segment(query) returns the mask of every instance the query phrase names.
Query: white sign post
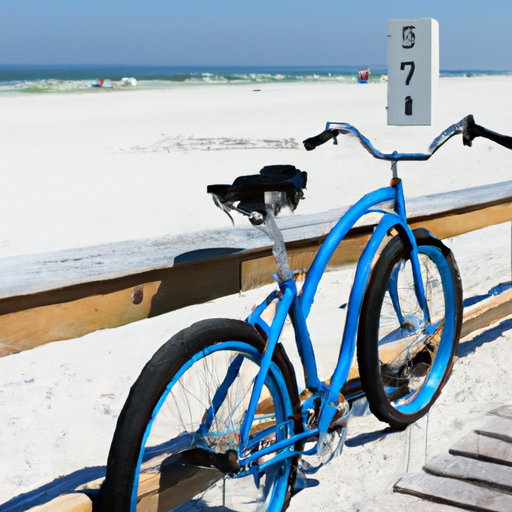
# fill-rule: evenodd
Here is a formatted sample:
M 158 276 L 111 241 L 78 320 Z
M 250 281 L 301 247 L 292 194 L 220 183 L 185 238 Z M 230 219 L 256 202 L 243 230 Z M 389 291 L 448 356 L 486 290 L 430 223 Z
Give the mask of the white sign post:
M 437 21 L 431 18 L 411 18 L 413 19 L 389 20 L 388 51 L 388 125 L 431 125 L 432 119 L 432 108 L 439 76 L 439 26 Z

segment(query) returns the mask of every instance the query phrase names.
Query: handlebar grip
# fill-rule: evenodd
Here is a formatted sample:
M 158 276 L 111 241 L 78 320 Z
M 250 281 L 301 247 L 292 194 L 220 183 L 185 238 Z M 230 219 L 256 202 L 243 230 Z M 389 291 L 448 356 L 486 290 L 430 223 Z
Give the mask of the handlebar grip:
M 307 151 L 310 151 L 334 138 L 339 134 L 339 130 L 325 130 L 321 133 L 313 137 L 307 139 L 303 141 L 304 146 Z
M 473 115 L 468 115 L 466 118 L 466 124 L 464 127 L 462 135 L 463 145 L 471 147 L 473 139 L 479 135 L 475 131 L 475 123 Z
M 500 134 L 487 129 L 482 126 L 475 124 L 473 116 L 469 115 L 467 118 L 467 123 L 463 133 L 463 144 L 471 147 L 473 139 L 477 137 L 482 137 L 490 140 L 508 149 L 512 149 L 512 137 Z

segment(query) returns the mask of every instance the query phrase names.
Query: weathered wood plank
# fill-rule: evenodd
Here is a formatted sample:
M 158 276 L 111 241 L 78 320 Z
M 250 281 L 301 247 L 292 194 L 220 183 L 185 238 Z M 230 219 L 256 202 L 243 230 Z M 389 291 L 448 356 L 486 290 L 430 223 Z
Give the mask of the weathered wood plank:
M 246 291 L 260 287 L 273 282 L 272 274 L 277 271 L 277 266 L 273 257 L 269 252 L 268 256 L 245 260 L 241 262 L 241 278 L 240 283 L 241 291 Z M 356 262 L 361 255 L 371 235 L 371 232 L 360 232 L 356 234 L 349 234 L 340 244 L 333 255 L 329 263 L 329 267 L 335 267 L 343 264 Z M 310 267 L 324 238 L 320 238 L 311 241 L 309 246 L 292 247 L 288 249 L 290 267 L 294 269 L 306 269 Z
M 116 243 L 37 255 L 29 255 L 0 259 L 0 297 L 26 295 L 50 289 L 58 289 L 86 282 L 114 279 L 128 275 L 139 275 L 153 269 L 160 269 L 186 263 L 229 255 L 233 251 L 257 251 L 248 254 L 244 261 L 269 255 L 270 243 L 264 235 L 251 228 L 237 227 L 176 236 Z M 412 224 L 424 226 L 426 222 L 441 219 L 438 228 L 433 230 L 440 236 L 464 233 L 491 223 L 505 222 L 512 219 L 512 181 L 410 199 L 407 206 L 409 219 Z M 347 207 L 320 213 L 280 218 L 277 220 L 287 244 L 308 247 L 319 243 L 345 212 Z M 350 234 L 370 233 L 376 220 L 375 216 L 366 216 Z M 452 217 L 457 227 L 452 230 L 442 218 Z M 482 217 L 484 209 L 491 215 L 489 220 Z M 460 216 L 477 213 L 470 218 Z M 499 214 L 495 210 L 496 206 L 500 207 Z
M 74 493 L 70 494 L 62 495 L 43 505 L 37 506 L 29 509 L 25 512 L 92 512 L 93 509 L 91 500 L 84 493 Z
M 459 213 L 448 213 L 443 216 L 433 216 L 429 218 L 420 219 L 411 217 L 410 222 L 413 228 L 420 227 L 424 227 L 442 239 L 463 234 L 489 226 L 498 224 L 512 220 L 511 211 L 512 203 L 506 203 L 501 205 L 489 206 L 477 211 L 462 211 Z
M 505 442 L 512 443 L 512 419 L 497 417 L 492 419 L 488 422 L 482 427 L 475 430 L 476 434 L 483 435 L 501 440 Z
M 436 456 L 426 464 L 423 469 L 427 472 L 437 476 L 452 478 L 469 481 L 473 483 L 479 483 L 485 486 L 508 492 L 512 492 L 512 467 L 504 466 L 465 457 L 446 454 Z
M 96 295 L 71 302 L 67 302 L 53 306 L 44 306 L 7 314 L 1 317 L 2 333 L 0 344 L 0 356 L 11 353 L 32 348 L 34 339 L 39 340 L 40 344 L 57 339 L 65 339 L 82 336 L 93 330 L 112 327 L 116 327 L 122 323 L 127 323 L 149 317 L 152 301 L 162 282 L 145 283 L 133 288 L 112 293 L 105 296 Z M 141 303 L 134 303 L 132 296 L 138 299 Z
M 154 316 L 189 305 L 203 302 L 239 292 L 239 262 L 234 254 L 233 258 L 228 257 L 190 263 L 109 280 L 91 282 L 29 295 L 10 297 L 0 300 L 0 356 L 25 350 L 53 341 L 75 338 L 102 328 L 119 326 L 137 320 Z M 142 291 L 142 302 L 138 300 Z
M 512 444 L 501 440 L 485 436 L 472 432 L 455 444 L 449 451 L 453 455 L 458 455 L 512 467 Z
M 71 286 L 76 284 L 139 274 L 152 270 L 229 254 L 231 251 L 259 249 L 269 250 L 269 242 L 266 236 L 241 222 L 240 227 L 192 233 L 174 236 L 114 243 L 43 254 L 26 255 L 0 259 L 0 297 L 23 295 Z M 422 225 L 426 222 L 451 216 L 458 216 L 456 232 L 467 232 L 489 222 L 498 223 L 510 220 L 510 204 L 512 200 L 512 181 L 409 199 L 407 205 L 408 217 L 413 225 Z M 310 242 L 327 234 L 348 208 L 344 207 L 320 213 L 277 218 L 287 244 Z M 505 211 L 498 215 L 494 214 L 492 219 L 483 221 L 480 215 L 463 219 L 460 215 L 486 210 L 493 212 L 493 207 L 505 205 Z M 370 232 L 377 217 L 366 216 L 355 229 Z M 436 232 L 441 237 L 447 227 L 441 221 Z
M 512 419 L 512 405 L 505 405 L 493 410 L 488 413 L 491 414 L 506 418 Z
M 439 217 L 434 215 L 409 216 L 409 222 L 413 228 L 425 228 L 441 239 L 447 238 L 467 233 L 474 230 L 512 220 L 512 202 L 485 208 L 477 211 L 462 211 Z M 270 255 L 265 258 L 261 258 L 242 261 L 241 278 L 241 288 L 243 292 L 272 282 L 272 273 L 277 269 L 274 260 Z M 374 224 L 368 226 L 361 226 L 358 231 L 354 231 L 347 236 L 336 250 L 328 265 L 332 266 L 359 261 L 358 260 L 371 234 Z M 311 241 L 312 247 L 298 247 L 289 251 L 291 268 L 308 268 L 313 260 L 317 250 L 325 238 L 324 234 Z
M 512 496 L 501 492 L 450 478 L 438 477 L 424 472 L 407 474 L 395 484 L 394 491 L 419 497 L 433 502 L 451 505 L 468 510 L 479 512 L 510 512 L 512 508 Z
M 469 308 L 464 311 L 464 319 L 461 334 L 461 339 L 479 329 L 485 328 L 500 319 L 512 314 L 512 288 L 498 295 L 485 300 Z

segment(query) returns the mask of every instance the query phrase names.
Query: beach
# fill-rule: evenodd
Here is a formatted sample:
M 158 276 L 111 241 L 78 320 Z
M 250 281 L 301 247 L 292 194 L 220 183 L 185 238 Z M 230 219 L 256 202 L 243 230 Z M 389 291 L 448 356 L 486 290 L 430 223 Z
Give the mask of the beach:
M 0 206 L 2 217 L 10 219 L 0 229 L 0 257 L 59 250 L 76 247 L 225 227 L 226 217 L 213 207 L 205 191 L 208 184 L 230 182 L 239 175 L 257 173 L 262 166 L 275 163 L 290 163 L 308 172 L 308 190 L 297 214 L 322 211 L 354 203 L 364 192 L 389 182 L 388 163 L 371 159 L 354 138 L 337 147 L 329 144 L 314 152 L 305 152 L 300 141 L 323 130 L 326 121 L 351 122 L 383 151 L 423 151 L 441 131 L 471 112 L 478 123 L 507 134 L 510 125 L 502 100 L 512 92 L 512 81 L 509 77 L 441 78 L 438 103 L 432 127 L 387 127 L 386 122 L 386 84 L 279 84 L 182 87 L 170 90 L 104 91 L 78 94 L 31 94 L 0 98 L 3 169 L 1 187 L 7 192 Z M 403 163 L 399 169 L 405 180 L 405 195 L 412 197 L 507 180 L 510 169 L 507 152 L 495 147 L 492 156 L 485 141 L 470 149 L 454 140 L 425 163 Z
M 205 193 L 208 183 L 231 183 L 237 176 L 257 173 L 265 164 L 292 164 L 308 173 L 308 187 L 295 215 L 320 212 L 354 203 L 364 193 L 389 183 L 389 163 L 373 160 L 354 138 L 340 137 L 338 147 L 330 144 L 308 153 L 300 141 L 323 130 L 326 121 L 353 123 L 380 151 L 426 151 L 433 137 L 468 114 L 473 114 L 477 123 L 501 133 L 512 134 L 512 120 L 505 107 L 512 92 L 512 76 L 441 78 L 432 127 L 399 127 L 386 125 L 386 83 L 276 83 L 95 91 L 49 94 L 0 95 L 0 144 L 3 166 L 0 181 L 1 191 L 0 259 L 60 251 L 123 241 L 174 236 L 192 237 L 204 230 L 229 228 L 230 222 Z M 179 330 L 202 318 L 224 316 L 243 319 L 270 287 L 197 305 L 115 329 L 97 331 L 81 338 L 51 344 L 0 359 L 0 504 L 80 468 L 105 465 L 115 423 L 131 386 L 155 350 Z M 419 470 L 426 459 L 444 450 L 485 421 L 485 413 L 512 401 L 511 319 L 505 319 L 497 325 L 463 340 L 451 379 L 428 417 L 403 432 L 383 432 L 385 426 L 370 415 L 351 420 L 344 453 L 312 477 L 320 483 L 303 490 L 293 499 L 290 509 L 369 511 L 398 510 L 391 487 L 403 473 Z M 468 149 L 457 136 L 427 162 L 405 162 L 398 167 L 408 198 L 508 181 L 512 175 L 511 153 L 488 140 L 479 139 Z M 484 293 L 497 284 L 510 280 L 510 222 L 446 240 L 459 264 L 466 298 Z M 333 356 L 322 336 L 323 323 L 312 312 L 311 333 L 325 359 L 319 363 L 326 373 Z M 348 294 L 354 268 L 348 267 L 328 276 L 332 282 L 343 281 L 343 293 Z M 314 305 L 320 309 L 330 297 L 328 293 Z M 240 217 L 235 225 L 247 227 Z

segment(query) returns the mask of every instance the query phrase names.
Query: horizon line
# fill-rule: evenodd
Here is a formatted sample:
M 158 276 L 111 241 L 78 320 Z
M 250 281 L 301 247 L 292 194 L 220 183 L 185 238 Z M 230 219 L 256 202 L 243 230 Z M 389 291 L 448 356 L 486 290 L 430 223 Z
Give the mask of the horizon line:
M 36 64 L 32 63 L 18 63 L 16 64 L 0 62 L 0 68 L 15 67 L 44 68 L 85 67 L 132 67 L 149 68 L 153 67 L 170 68 L 222 68 L 226 69 L 243 68 L 260 68 L 293 69 L 300 68 L 319 69 L 324 68 L 328 69 L 339 68 L 387 68 L 387 64 L 328 64 L 315 65 L 313 64 L 285 64 L 281 65 L 277 64 L 182 64 L 154 64 L 124 63 L 74 63 L 44 64 L 40 63 Z M 466 68 L 459 67 L 455 68 L 441 68 L 439 72 L 453 71 L 486 71 L 503 72 L 512 71 L 511 69 L 498 68 Z

